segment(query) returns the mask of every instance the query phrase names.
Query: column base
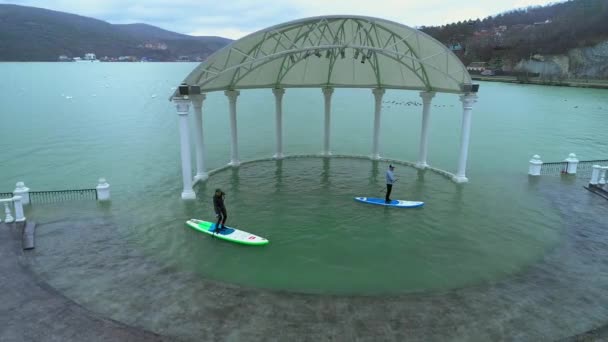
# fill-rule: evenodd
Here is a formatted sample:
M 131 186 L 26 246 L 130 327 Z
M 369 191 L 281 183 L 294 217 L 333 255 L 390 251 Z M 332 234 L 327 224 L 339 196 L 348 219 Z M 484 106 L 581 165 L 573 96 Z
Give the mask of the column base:
M 191 190 L 186 190 L 182 192 L 181 195 L 182 200 L 192 200 L 196 199 L 196 194 Z
M 413 166 L 416 168 L 422 170 L 423 170 L 430 166 L 425 162 L 418 162 Z
M 321 152 L 321 155 L 324 157 L 330 157 L 332 156 L 332 152 L 328 151 L 325 151 Z
M 280 160 L 284 158 L 284 154 L 282 153 L 277 153 L 273 155 L 273 158 L 276 160 Z
M 452 180 L 457 183 L 466 183 L 468 182 L 468 178 L 465 176 L 459 176 L 457 175 L 453 177 Z
M 25 222 L 26 220 L 26 218 L 24 217 L 21 219 L 17 219 L 14 221 L 20 223 L 21 222 Z
M 240 161 L 236 160 L 233 160 L 229 162 L 228 165 L 234 167 L 239 167 L 240 165 Z
M 194 178 L 194 181 L 197 182 L 202 181 L 206 181 L 209 177 L 207 173 L 205 172 L 201 173 L 197 173 Z
M 378 154 L 372 154 L 370 157 L 371 160 L 373 160 L 377 161 L 381 159 L 380 155 Z

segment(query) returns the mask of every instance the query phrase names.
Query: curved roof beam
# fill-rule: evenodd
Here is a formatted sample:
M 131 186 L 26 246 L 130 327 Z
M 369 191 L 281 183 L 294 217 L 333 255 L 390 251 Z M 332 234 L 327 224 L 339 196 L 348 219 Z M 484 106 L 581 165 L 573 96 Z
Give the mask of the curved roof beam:
M 428 86 L 427 90 L 431 90 L 432 88 L 424 78 L 422 78 L 412 66 L 404 62 L 404 60 L 412 60 L 444 74 L 447 77 L 457 83 L 459 82 L 457 79 L 425 61 L 420 61 L 416 60 L 409 55 L 399 54 L 391 50 L 385 50 L 371 47 L 361 46 L 352 46 L 353 49 L 378 51 L 383 55 L 397 62 L 413 72 L 424 84 Z M 236 69 L 240 69 L 255 63 L 261 63 L 255 67 L 261 66 L 282 57 L 295 53 L 318 50 L 333 49 L 343 47 L 340 45 L 336 46 L 328 46 L 310 47 L 299 50 L 289 50 L 280 52 L 274 55 L 267 55 L 259 59 L 251 61 L 247 61 L 241 64 L 229 68 L 220 73 L 219 73 L 200 84 L 202 86 L 212 81 L 223 73 L 232 71 Z M 241 80 L 255 69 L 255 68 L 247 68 L 246 73 L 242 74 L 237 70 L 238 76 L 237 80 Z M 307 57 L 300 57 L 300 59 L 296 59 L 296 63 L 292 63 L 291 67 Z
M 212 55 L 191 72 L 185 80 L 188 84 L 201 86 L 203 92 L 228 89 L 255 88 L 255 82 L 245 87 L 239 84 L 245 77 L 259 68 L 264 68 L 262 72 L 275 73 L 273 85 L 278 88 L 291 70 L 314 51 L 323 51 L 330 62 L 315 66 L 317 74 L 327 72 L 325 84 L 329 85 L 336 82 L 344 87 L 355 75 L 348 75 L 344 68 L 338 69 L 334 68 L 347 48 L 362 51 L 373 73 L 355 80 L 351 87 L 372 86 L 400 89 L 419 89 L 462 93 L 462 85 L 471 83 L 470 77 L 464 66 L 449 49 L 426 34 L 401 24 L 382 19 L 359 16 L 327 16 L 299 20 L 278 25 L 256 32 L 236 41 Z M 417 78 L 417 82 L 408 82 L 408 78 L 389 78 L 383 81 L 383 75 L 389 75 L 391 68 L 398 67 L 402 71 L 406 70 Z M 284 85 L 291 87 L 319 86 L 313 82 L 299 84 Z M 272 66 L 267 66 L 270 61 L 283 60 Z M 265 81 L 258 87 L 268 87 L 272 85 Z M 340 82 L 340 77 L 344 77 L 345 82 Z

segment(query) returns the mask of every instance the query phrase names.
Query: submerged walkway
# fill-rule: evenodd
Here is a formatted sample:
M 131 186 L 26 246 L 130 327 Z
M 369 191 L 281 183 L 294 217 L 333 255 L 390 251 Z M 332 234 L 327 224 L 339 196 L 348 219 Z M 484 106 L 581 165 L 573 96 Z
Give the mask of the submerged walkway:
M 71 220 L 45 223 L 37 234 L 39 241 L 48 243 L 24 258 L 18 229 L 0 224 L 0 317 L 0 341 L 166 341 L 174 339 L 192 341 L 510 341 L 600 341 L 608 339 L 608 329 L 602 326 L 608 319 L 608 234 L 604 226 L 605 200 L 585 190 L 578 184 L 565 185 L 544 179 L 536 186 L 560 213 L 565 230 L 564 241 L 537 264 L 506 279 L 448 291 L 417 293 L 383 297 L 310 295 L 247 288 L 200 278 L 138 254 L 115 236 L 110 240 L 100 232 L 124 223 L 101 218 L 84 222 L 82 217 Z M 52 284 L 53 274 L 70 273 L 69 281 L 53 284 L 63 293 L 84 305 L 85 309 L 45 283 L 45 275 L 30 272 L 30 262 L 36 262 L 36 258 L 50 260 L 47 277 Z M 68 228 L 77 228 L 79 245 L 53 245 L 76 232 Z M 94 246 L 108 250 L 114 260 L 100 260 L 95 254 Z M 172 338 L 167 338 L 126 325 L 143 327 Z M 104 315 L 125 323 L 103 318 Z M 100 281 L 104 278 L 109 282 L 104 285 Z
M 85 341 L 89 342 L 102 341 L 167 341 L 167 339 L 146 331 L 128 326 L 122 323 L 98 316 L 65 297 L 37 278 L 23 262 L 23 253 L 21 247 L 21 227 L 11 224 L 0 223 L 0 304 L 0 341 L 6 342 L 37 341 Z

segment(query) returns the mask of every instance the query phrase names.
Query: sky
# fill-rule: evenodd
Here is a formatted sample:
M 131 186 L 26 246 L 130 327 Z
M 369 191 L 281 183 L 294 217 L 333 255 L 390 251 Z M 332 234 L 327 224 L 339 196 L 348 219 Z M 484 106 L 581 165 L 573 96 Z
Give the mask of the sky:
M 395 21 L 413 27 L 440 25 L 463 20 L 482 18 L 518 8 L 542 5 L 558 2 L 559 0 L 328 0 L 165 0 L 14 0 L 10 1 L 0 0 L 0 4 L 14 4 L 37 7 L 88 16 L 115 24 L 146 23 L 179 33 L 202 36 L 218 36 L 235 39 L 264 28 L 292 20 L 319 15 L 345 14 L 373 16 Z

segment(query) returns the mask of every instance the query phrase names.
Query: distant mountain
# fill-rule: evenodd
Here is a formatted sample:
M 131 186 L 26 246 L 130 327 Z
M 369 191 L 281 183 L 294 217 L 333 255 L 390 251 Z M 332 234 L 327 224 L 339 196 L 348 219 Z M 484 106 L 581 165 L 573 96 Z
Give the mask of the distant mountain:
M 56 61 L 61 54 L 70 57 L 81 57 L 90 52 L 95 53 L 99 59 L 103 57 L 117 58 L 123 56 L 146 57 L 153 60 L 166 61 L 176 60 L 181 57 L 196 60 L 204 59 L 215 51 L 231 42 L 231 39 L 209 36 L 196 37 L 177 33 L 146 24 L 114 25 L 100 20 L 67 13 L 31 7 L 0 4 L 0 61 Z

